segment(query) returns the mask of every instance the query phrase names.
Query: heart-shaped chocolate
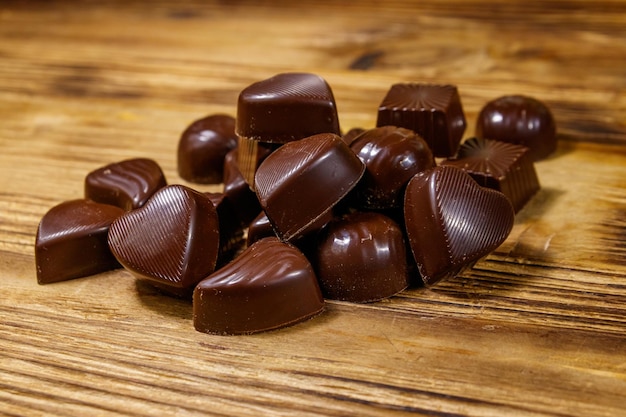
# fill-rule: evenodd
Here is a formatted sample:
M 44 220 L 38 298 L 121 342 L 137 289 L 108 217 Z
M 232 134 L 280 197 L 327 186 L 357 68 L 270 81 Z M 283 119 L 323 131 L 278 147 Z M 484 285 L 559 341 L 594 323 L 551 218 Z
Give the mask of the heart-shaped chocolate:
M 500 192 L 479 186 L 469 175 L 459 168 L 448 166 L 440 166 L 418 174 L 411 179 L 405 192 L 405 225 L 409 243 L 424 283 L 429 285 L 455 275 L 495 249 L 507 238 L 513 226 L 514 220 L 514 213 L 512 205 L 506 196 Z
M 42 218 L 38 227 L 35 246 L 35 255 L 38 284 L 52 283 L 95 274 L 121 267 L 109 249 L 107 242 L 107 233 L 112 222 L 125 213 L 120 207 L 97 203 L 89 200 L 80 199 L 65 202 L 51 208 Z
M 112 252 L 121 264 L 138 278 L 150 280 L 177 288 L 189 288 L 214 271 L 219 251 L 220 242 L 217 211 L 208 196 L 181 185 L 170 185 L 159 190 L 141 208 L 125 213 L 110 226 L 108 242 Z
M 275 237 L 268 237 L 255 242 L 233 261 L 201 281 L 194 289 L 193 302 L 193 319 L 196 330 L 209 333 L 222 334 L 247 334 L 284 327 L 304 320 L 322 311 L 324 302 L 313 267 L 303 253 L 290 244 L 282 242 Z

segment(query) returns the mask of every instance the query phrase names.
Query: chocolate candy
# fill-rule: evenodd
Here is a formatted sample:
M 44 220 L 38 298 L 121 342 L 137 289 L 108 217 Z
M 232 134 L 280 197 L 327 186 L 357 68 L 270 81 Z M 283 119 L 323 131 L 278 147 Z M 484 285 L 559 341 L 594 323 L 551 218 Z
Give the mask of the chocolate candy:
M 127 211 L 141 207 L 155 192 L 166 185 L 166 180 L 160 167 L 154 160 L 143 158 L 136 158 L 110 164 L 89 173 L 85 179 L 85 198 L 101 203 L 117 206 Z
M 110 227 L 108 240 L 111 250 L 120 263 L 138 278 L 152 280 L 160 284 L 180 288 L 189 288 L 214 271 L 218 256 L 220 242 L 217 211 L 208 196 L 181 185 L 171 185 L 161 189 L 141 208 L 128 212 L 116 220 Z
M 253 243 L 266 237 L 276 237 L 274 230 L 267 216 L 264 212 L 261 212 L 250 224 L 248 228 L 247 239 L 247 245 L 249 246 Z
M 340 136 L 340 130 L 335 101 L 331 88 L 324 79 L 317 75 L 308 73 L 282 73 L 250 85 L 241 92 L 238 99 L 236 132 L 239 137 L 239 149 L 238 160 L 240 168 L 247 182 L 253 186 L 257 148 L 259 142 L 281 144 L 321 133 L 334 133 Z
M 526 203 L 540 188 L 538 178 L 528 148 L 500 141 L 476 138 L 470 138 L 461 145 L 456 159 L 444 161 L 440 165 L 451 165 L 461 168 L 482 186 L 491 188 L 500 191 L 509 198 L 516 212 L 520 210 Z
M 184 179 L 193 183 L 216 184 L 223 182 L 224 159 L 227 153 L 237 146 L 237 137 L 235 133 L 235 119 L 231 116 L 217 113 L 195 121 L 185 129 L 180 138 L 178 146 L 177 161 L 178 173 Z
M 377 126 L 392 125 L 409 129 L 419 134 L 427 143 L 436 157 L 447 157 L 452 156 L 456 153 L 466 127 L 466 122 L 459 94 L 455 85 L 440 85 L 408 83 L 404 84 L 393 84 L 380 105 L 378 111 Z
M 557 144 L 555 120 L 548 107 L 540 101 L 531 97 L 520 95 L 508 95 L 496 99 L 486 104 L 481 110 L 478 116 L 476 126 L 476 136 L 525 146 L 530 149 L 531 160 L 536 161 L 545 158 L 556 150 Z
M 262 211 L 260 204 L 256 195 L 251 189 L 245 180 L 239 168 L 237 160 L 238 149 L 234 149 L 227 154 L 224 161 L 224 179 L 223 194 L 225 194 L 232 204 L 234 211 L 242 226 L 247 225 Z
M 38 227 L 35 246 L 35 260 L 37 268 L 37 279 L 39 284 L 47 284 L 95 274 L 121 267 L 109 249 L 107 242 L 107 233 L 112 222 L 125 213 L 121 208 L 113 206 L 80 199 L 64 202 L 52 208 L 43 216 Z
M 289 241 L 321 227 L 332 218 L 332 209 L 357 183 L 363 174 L 365 167 L 361 161 L 337 135 L 328 133 L 316 135 L 300 140 L 287 143 L 269 155 L 258 168 L 255 178 L 257 194 L 261 205 L 271 222 L 278 236 L 285 241 Z
M 342 135 L 342 140 L 348 144 L 349 146 L 358 136 L 366 131 L 366 129 L 357 127 L 358 128 L 353 128 L 349 130 L 349 131 Z
M 425 284 L 431 285 L 441 280 L 455 275 L 495 249 L 506 239 L 512 228 L 514 220 L 514 211 L 509 199 L 503 194 L 497 191 L 479 186 L 470 176 L 461 169 L 451 166 L 439 166 L 430 170 L 418 174 L 410 180 L 405 193 L 405 226 L 408 240 L 420 273 Z
M 313 268 L 307 259 L 298 249 L 291 245 L 270 237 L 257 241 L 232 262 L 204 279 L 196 286 L 193 296 L 193 321 L 195 329 L 202 332 L 217 334 L 249 334 L 284 327 L 300 322 L 321 312 L 324 306 L 324 301 Z
M 219 226 L 220 246 L 217 264 L 219 266 L 229 262 L 242 247 L 245 243 L 244 236 L 244 231 L 235 209 L 229 198 L 223 193 L 206 192 L 206 194 L 214 205 L 217 212 Z
M 375 209 L 382 209 L 402 206 L 404 189 L 409 180 L 417 173 L 435 166 L 434 158 L 428 146 L 422 138 L 414 132 L 410 130 L 393 126 L 385 126 L 368 130 L 357 137 L 352 143 L 350 147 L 365 165 L 366 169 L 363 177 L 355 189 L 356 198 L 360 207 Z
M 322 292 L 326 298 L 362 303 L 375 301 L 389 297 L 405 289 L 410 283 L 409 270 L 407 264 L 407 253 L 402 230 L 393 220 L 381 214 L 372 212 L 354 212 L 332 222 L 324 230 L 316 250 L 315 265 Z

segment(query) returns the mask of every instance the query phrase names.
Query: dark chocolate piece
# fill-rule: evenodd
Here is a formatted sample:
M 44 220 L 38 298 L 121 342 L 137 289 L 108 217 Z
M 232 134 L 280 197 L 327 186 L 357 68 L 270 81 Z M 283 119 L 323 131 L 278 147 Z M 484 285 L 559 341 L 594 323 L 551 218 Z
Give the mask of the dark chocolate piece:
M 366 129 L 356 127 L 358 128 L 353 128 L 349 130 L 349 131 L 342 135 L 342 140 L 347 144 L 350 146 L 352 143 L 358 136 L 366 131 Z
M 232 116 L 221 114 L 214 114 L 195 121 L 189 125 L 181 135 L 178 146 L 177 161 L 178 172 L 181 178 L 193 183 L 214 184 L 222 183 L 223 179 L 224 159 L 227 153 L 237 147 L 237 136 L 235 132 L 235 120 Z
M 332 134 L 319 134 L 300 140 L 287 143 L 269 155 L 258 168 L 255 178 L 257 194 L 262 207 L 280 238 L 285 241 L 290 241 L 319 228 L 332 218 L 332 209 L 357 183 L 362 176 L 365 169 L 364 165 L 339 136 Z
M 91 172 L 85 177 L 85 198 L 101 203 L 117 206 L 127 211 L 141 207 L 155 192 L 166 185 L 166 180 L 160 167 L 154 160 L 143 158 L 126 160 L 108 165 Z
M 407 83 L 405 84 L 394 84 L 390 89 L 380 105 L 378 111 L 377 126 L 391 125 L 406 128 L 414 131 L 420 135 L 427 143 L 436 157 L 449 157 L 455 155 L 466 127 L 466 121 L 457 87 L 452 85 L 442 85 Z
M 502 141 L 529 147 L 532 161 L 543 159 L 555 151 L 557 146 L 556 125 L 553 115 L 545 104 L 534 98 L 521 95 L 509 95 L 492 100 L 483 107 L 478 116 L 476 126 L 476 136 L 490 139 Z
M 107 242 L 107 233 L 112 222 L 123 214 L 124 210 L 118 207 L 81 199 L 64 202 L 52 208 L 43 216 L 38 227 L 35 246 L 35 260 L 37 268 L 37 279 L 39 284 L 47 284 L 91 275 L 121 267 L 109 249 Z
M 227 154 L 224 163 L 224 181 L 223 192 L 231 202 L 236 215 L 239 219 L 242 226 L 247 226 L 262 210 L 256 194 L 251 189 L 243 177 L 238 165 L 237 158 L 238 149 L 234 149 Z
M 282 73 L 250 85 L 241 92 L 238 99 L 236 132 L 240 139 L 239 144 L 238 162 L 244 177 L 249 184 L 253 186 L 257 148 L 259 142 L 282 144 L 321 133 L 334 133 L 340 136 L 340 130 L 334 96 L 328 83 L 320 76 L 308 73 Z
M 128 212 L 116 220 L 111 226 L 108 239 L 111 250 L 120 263 L 128 270 L 139 278 L 152 280 L 158 283 L 178 288 L 189 288 L 214 271 L 218 255 L 220 242 L 217 211 L 208 196 L 181 185 L 171 185 L 161 189 L 141 208 Z
M 267 216 L 264 212 L 261 212 L 250 224 L 248 228 L 247 239 L 247 245 L 249 246 L 255 242 L 262 239 L 266 237 L 276 237 L 276 234 Z
M 513 226 L 514 218 L 514 210 L 508 198 L 500 192 L 479 186 L 470 176 L 461 169 L 451 166 L 440 166 L 418 174 L 408 183 L 405 195 L 405 226 L 408 240 L 424 283 L 430 285 L 455 275 L 495 249 L 507 238 Z
M 443 161 L 440 165 L 452 165 L 462 169 L 469 174 L 482 186 L 500 191 L 509 198 L 516 212 L 520 210 L 526 203 L 540 188 L 538 179 L 533 162 L 529 153 L 529 148 L 500 141 L 477 138 L 470 138 L 461 145 L 456 159 Z
M 372 212 L 354 212 L 329 224 L 320 238 L 315 257 L 315 267 L 323 294 L 327 298 L 361 303 L 380 300 L 391 296 L 405 289 L 410 283 L 409 269 L 407 263 L 407 253 L 402 229 L 390 218 L 381 214 Z
M 359 207 L 373 209 L 382 209 L 402 206 L 405 186 L 412 177 L 419 172 L 435 167 L 435 162 L 431 151 L 423 139 L 412 130 L 390 126 L 384 126 L 366 131 L 353 141 L 350 147 L 366 166 L 365 174 L 354 190 Z
M 323 298 L 313 268 L 307 259 L 298 249 L 291 245 L 270 237 L 257 241 L 232 262 L 210 275 L 196 286 L 193 297 L 193 320 L 195 329 L 202 332 L 217 334 L 248 334 L 285 327 L 305 320 L 321 312 L 324 306 Z
M 218 267 L 228 262 L 233 259 L 236 253 L 242 249 L 245 243 L 243 227 L 236 213 L 234 206 L 228 197 L 223 193 L 207 192 L 206 194 L 216 208 L 219 224 L 220 246 L 219 254 L 217 263 Z

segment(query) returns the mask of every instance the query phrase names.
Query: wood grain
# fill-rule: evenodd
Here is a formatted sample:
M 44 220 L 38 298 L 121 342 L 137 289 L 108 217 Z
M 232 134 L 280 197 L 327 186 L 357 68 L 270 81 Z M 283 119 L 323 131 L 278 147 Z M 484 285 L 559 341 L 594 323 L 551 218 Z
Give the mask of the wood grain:
M 626 67 L 626 1 L 376 1 L 231 2 L 117 1 L 93 2 L 4 0 L 0 5 L 0 338 L 0 416 L 79 415 L 249 415 L 604 416 L 626 415 Z M 47 210 L 61 201 L 82 197 L 84 175 L 105 164 L 136 156 L 154 158 L 163 168 L 170 183 L 185 183 L 177 176 L 175 152 L 180 133 L 193 120 L 215 112 L 235 113 L 237 95 L 246 85 L 282 71 L 310 71 L 324 76 L 333 88 L 343 129 L 374 126 L 377 106 L 391 84 L 403 81 L 446 82 L 459 86 L 471 136 L 477 112 L 489 100 L 506 93 L 530 94 L 548 103 L 556 116 L 560 138 L 558 153 L 536 165 L 542 189 L 519 214 L 510 237 L 500 248 L 454 279 L 429 288 L 412 288 L 387 301 L 364 305 L 328 301 L 324 314 L 298 326 L 248 337 L 216 337 L 193 331 L 190 303 L 165 297 L 120 270 L 44 287 L 36 285 L 33 246 L 37 224 Z M 219 185 L 194 188 L 220 190 Z

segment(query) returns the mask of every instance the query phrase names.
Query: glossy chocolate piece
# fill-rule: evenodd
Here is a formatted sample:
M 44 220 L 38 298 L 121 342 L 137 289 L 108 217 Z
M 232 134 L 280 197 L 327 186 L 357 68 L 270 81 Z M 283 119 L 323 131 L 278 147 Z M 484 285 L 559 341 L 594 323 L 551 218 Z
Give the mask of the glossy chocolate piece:
M 521 95 L 509 95 L 492 100 L 483 107 L 478 116 L 476 126 L 476 136 L 506 142 L 529 147 L 532 161 L 537 161 L 545 158 L 555 151 L 557 146 L 556 125 L 553 115 L 545 104 L 534 98 Z
M 410 282 L 406 248 L 402 229 L 390 218 L 379 213 L 369 212 L 354 212 L 329 224 L 320 237 L 316 252 L 315 265 L 322 292 L 326 298 L 360 303 L 377 301 L 391 296 L 407 288 Z
M 435 162 L 431 150 L 423 139 L 413 131 L 393 126 L 385 126 L 368 130 L 357 137 L 352 143 L 350 147 L 365 165 L 366 169 L 362 179 L 354 190 L 359 207 L 374 209 L 383 209 L 403 206 L 404 187 L 412 177 L 419 172 L 435 167 Z
M 443 161 L 440 165 L 451 165 L 462 169 L 469 174 L 482 186 L 494 189 L 503 193 L 509 198 L 516 212 L 520 210 L 540 188 L 538 179 L 532 159 L 529 152 L 529 148 L 500 141 L 476 138 L 467 139 L 461 146 L 456 159 Z
M 226 195 L 232 204 L 234 211 L 242 226 L 247 226 L 262 210 L 256 194 L 252 191 L 239 168 L 237 158 L 238 149 L 234 149 L 227 154 L 224 163 L 224 177 L 223 194 Z
M 320 227 L 332 218 L 332 209 L 357 183 L 362 176 L 365 169 L 364 165 L 339 136 L 332 134 L 319 134 L 300 140 L 287 143 L 269 155 L 259 167 L 256 173 L 255 179 L 257 194 L 261 205 L 271 222 L 278 236 L 285 241 L 293 240 Z
M 305 256 L 296 248 L 275 238 L 266 238 L 254 243 L 232 262 L 210 275 L 196 286 L 193 297 L 193 322 L 196 330 L 207 333 L 235 335 L 256 333 L 288 326 L 305 320 L 321 312 L 324 306 L 322 295 L 313 268 Z
M 228 197 L 223 193 L 207 192 L 206 194 L 216 208 L 219 224 L 220 246 L 217 264 L 219 266 L 223 265 L 233 259 L 236 253 L 242 249 L 245 243 L 243 227 L 236 213 L 234 206 Z
M 250 246 L 255 242 L 264 238 L 269 237 L 276 237 L 273 227 L 267 216 L 264 212 L 261 212 L 250 224 L 248 228 L 247 235 L 247 245 Z
M 37 230 L 35 248 L 35 259 L 37 270 L 37 279 L 39 284 L 47 284 L 91 275 L 121 267 L 109 249 L 107 242 L 107 233 L 112 222 L 125 213 L 121 208 L 88 200 L 79 199 L 65 202 L 50 209 L 42 218 Z
M 186 128 L 179 139 L 177 158 L 177 166 L 179 175 L 184 179 L 192 183 L 215 184 L 222 183 L 223 179 L 224 159 L 227 153 L 237 147 L 237 137 L 235 133 L 235 120 L 232 116 L 221 114 L 214 114 L 195 121 Z
M 238 159 L 240 168 L 247 182 L 253 187 L 258 142 L 281 144 L 300 139 L 320 133 L 334 133 L 340 136 L 340 130 L 334 96 L 328 83 L 320 76 L 308 73 L 282 73 L 253 84 L 241 91 L 238 99 L 236 133 L 240 137 Z
M 377 126 L 383 126 L 390 125 L 407 128 L 416 132 L 424 139 L 431 149 L 435 157 L 449 157 L 455 155 L 466 127 L 466 121 L 457 87 L 452 85 L 421 84 L 413 83 L 393 84 L 380 105 L 378 111 Z
M 208 196 L 181 185 L 171 185 L 161 189 L 141 208 L 128 212 L 119 218 L 110 226 L 108 242 L 112 252 L 121 264 L 138 278 L 152 280 L 160 284 L 180 288 L 189 288 L 214 271 L 218 257 L 220 242 L 217 211 Z
M 353 128 L 349 130 L 349 131 L 342 135 L 342 140 L 347 144 L 350 146 L 352 143 L 358 136 L 366 131 L 366 129 L 357 127 L 358 128 Z
M 159 165 L 153 160 L 145 158 L 135 158 L 107 165 L 91 172 L 85 177 L 85 198 L 101 203 L 117 206 L 127 211 L 141 207 L 155 192 L 166 185 L 166 179 Z
M 408 183 L 405 195 L 405 227 L 409 243 L 423 281 L 429 286 L 441 280 L 454 276 L 497 248 L 508 236 L 513 226 L 514 218 L 514 210 L 508 198 L 500 192 L 480 186 L 469 175 L 459 168 L 451 166 L 440 166 L 418 174 Z

